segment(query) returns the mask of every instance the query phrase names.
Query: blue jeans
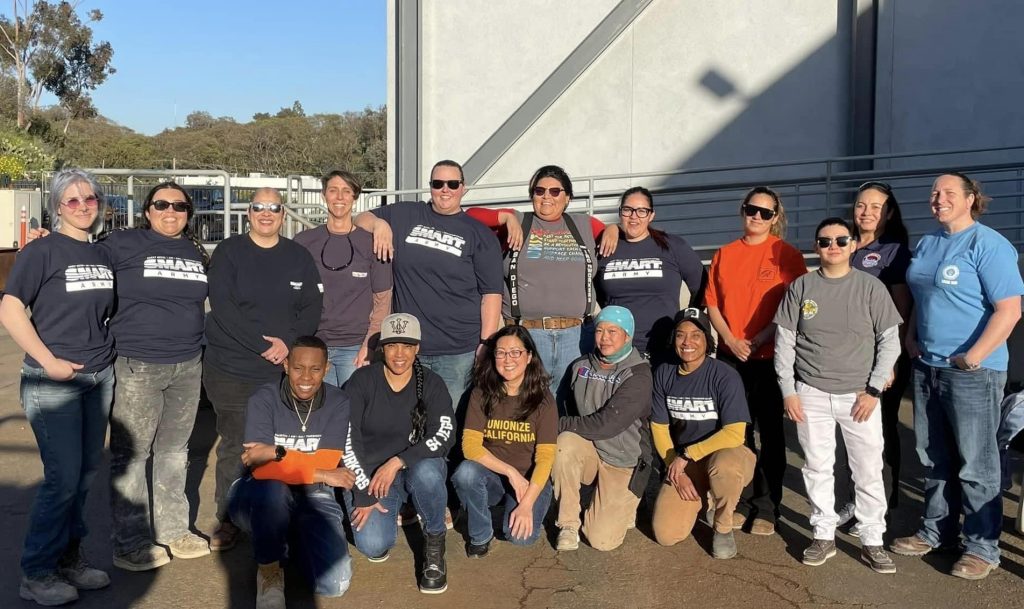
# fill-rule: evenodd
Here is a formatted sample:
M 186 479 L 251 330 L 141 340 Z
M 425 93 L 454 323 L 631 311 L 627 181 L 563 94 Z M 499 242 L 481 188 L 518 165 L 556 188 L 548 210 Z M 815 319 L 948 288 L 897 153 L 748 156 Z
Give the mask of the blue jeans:
M 918 455 L 925 468 L 925 512 L 918 535 L 934 547 L 956 543 L 960 536 L 959 521 L 962 512 L 964 519 L 963 530 L 965 552 L 997 565 L 1000 554 L 998 545 L 1002 524 L 1002 502 L 1000 486 L 1000 460 L 996 437 L 1000 416 L 1000 405 L 1007 376 L 1006 372 L 984 368 L 974 371 L 933 367 L 915 361 L 913 375 L 914 403 L 914 425 Z
M 361 348 L 361 343 L 353 346 L 332 346 L 328 347 L 328 358 L 331 365 L 323 381 L 332 385 L 342 387 L 356 369 L 355 365 L 353 362 Z
M 41 577 L 55 572 L 60 557 L 71 541 L 83 539 L 87 533 L 84 512 L 87 495 L 101 461 L 114 386 L 113 366 L 109 366 L 98 372 L 77 374 L 72 380 L 60 382 L 50 380 L 42 369 L 24 365 L 22 371 L 20 392 L 21 402 L 38 444 L 44 471 L 44 478 L 34 501 L 21 561 L 22 572 L 29 577 Z
M 324 484 L 304 485 L 290 485 L 274 480 L 256 480 L 247 474 L 233 483 L 229 493 L 229 514 L 233 523 L 250 534 L 256 562 L 261 565 L 270 564 L 290 558 L 298 564 L 318 595 L 334 597 L 343 595 L 349 586 L 352 574 L 352 568 L 343 526 L 344 514 L 335 497 L 334 489 Z
M 418 514 L 422 517 L 424 532 L 434 535 L 446 532 L 445 509 L 447 502 L 447 490 L 446 486 L 447 466 L 442 457 L 424 459 L 405 470 L 399 471 L 384 498 L 378 500 L 388 513 L 373 511 L 361 530 L 353 530 L 353 539 L 356 546 L 365 556 L 373 558 L 382 556 L 393 547 L 397 539 L 397 518 L 400 509 L 410 498 Z M 347 489 L 344 493 L 344 500 L 350 519 L 354 509 L 353 494 Z
M 189 441 L 194 425 L 199 401 L 202 369 L 200 355 L 184 362 L 172 364 L 147 363 L 133 358 L 118 357 L 115 363 L 116 381 L 114 404 L 111 413 L 111 501 L 113 550 L 115 554 L 125 554 L 156 542 L 167 544 L 189 534 L 189 505 L 185 493 Z M 152 486 L 147 482 L 147 462 L 152 454 Z
M 543 531 L 543 520 L 548 510 L 552 495 L 552 485 L 548 480 L 533 505 L 533 532 L 528 538 L 517 538 L 512 535 L 509 524 L 510 513 L 519 506 L 514 491 L 506 482 L 503 477 L 474 461 L 467 460 L 460 464 L 452 478 L 452 482 L 468 516 L 468 529 L 470 542 L 475 545 L 481 545 L 493 539 L 493 529 L 490 508 L 502 502 L 504 510 L 502 521 L 502 529 L 505 540 L 517 545 L 531 545 L 539 538 Z
M 464 354 L 446 355 L 419 355 L 418 357 L 422 365 L 440 376 L 446 385 L 452 400 L 453 411 L 457 410 L 463 395 L 468 387 L 475 359 L 475 350 Z
M 557 330 L 527 329 L 537 348 L 537 352 L 547 372 L 551 376 L 550 389 L 553 397 L 556 397 L 560 414 L 565 414 L 562 404 L 567 396 L 567 383 L 561 388 L 570 364 L 584 353 L 590 353 L 594 348 L 594 328 L 592 322 L 579 326 Z

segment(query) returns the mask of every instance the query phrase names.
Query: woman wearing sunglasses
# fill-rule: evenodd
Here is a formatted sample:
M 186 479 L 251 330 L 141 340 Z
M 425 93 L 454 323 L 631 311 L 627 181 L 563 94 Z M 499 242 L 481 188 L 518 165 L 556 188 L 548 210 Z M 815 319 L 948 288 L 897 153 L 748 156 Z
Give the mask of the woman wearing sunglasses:
M 815 244 L 822 266 L 815 272 L 798 277 L 789 287 L 773 321 L 777 326 L 775 366 L 787 416 L 796 423 L 798 438 L 806 460 L 802 472 L 811 508 L 812 543 L 803 551 L 802 563 L 817 567 L 836 554 L 835 533 L 839 518 L 836 512 L 833 468 L 836 458 L 836 425 L 840 428 L 846 446 L 855 487 L 855 512 L 860 523 L 861 559 L 878 573 L 895 573 L 896 565 L 883 549 L 886 506 L 883 477 L 883 437 L 879 399 L 900 352 L 898 327 L 903 322 L 885 285 L 876 278 L 853 269 L 850 261 L 856 245 L 850 225 L 842 218 L 827 218 L 817 226 Z
M 748 447 L 754 449 L 754 425 L 759 430 L 761 444 L 750 494 L 747 498 L 751 534 L 773 535 L 778 510 L 782 497 L 783 477 L 786 466 L 782 400 L 773 365 L 775 326 L 772 319 L 788 284 L 807 271 L 803 257 L 798 250 L 784 241 L 786 222 L 783 204 L 778 194 L 766 186 L 757 186 L 747 193 L 740 207 L 744 233 L 742 237 L 718 250 L 712 260 L 705 298 L 709 317 L 720 338 L 717 351 L 719 359 L 734 365 L 742 377 L 752 422 L 746 429 Z M 741 526 L 742 514 L 737 510 L 736 525 Z
M 522 247 L 508 251 L 505 260 L 505 288 L 501 312 L 507 325 L 521 325 L 529 331 L 537 347 L 537 352 L 551 377 L 550 390 L 555 394 L 570 363 L 582 354 L 593 350 L 593 326 L 591 318 L 597 301 L 592 281 L 597 271 L 597 238 L 605 229 L 603 222 L 585 214 L 565 213 L 573 194 L 572 182 L 562 167 L 547 165 L 537 170 L 530 180 L 528 190 L 535 211 L 525 214 L 514 212 L 524 234 Z
M 114 383 L 114 341 L 105 322 L 114 309 L 113 272 L 106 252 L 90 244 L 91 238 L 100 227 L 102 195 L 94 177 L 78 169 L 66 169 L 52 176 L 47 208 L 55 230 L 52 236 L 29 243 L 19 254 L 6 284 L 0 308 L 0 322 L 26 354 L 21 375 L 20 399 L 38 444 L 45 476 L 34 501 L 21 558 L 22 577 L 19 591 L 21 598 L 49 606 L 76 601 L 79 589 L 92 590 L 110 585 L 107 574 L 88 565 L 82 553 L 82 540 L 88 532 L 84 516 L 86 498 L 101 460 Z M 33 310 L 30 319 L 25 308 Z
M 558 425 L 557 409 L 548 387 L 548 379 L 529 332 L 520 326 L 507 326 L 499 330 L 486 341 L 483 357 L 478 361 L 474 373 L 474 389 L 470 395 L 463 433 L 462 447 L 466 460 L 461 463 L 451 480 L 468 515 L 468 541 L 465 551 L 470 558 L 481 558 L 487 554 L 494 535 L 490 507 L 501 504 L 503 512 L 502 527 L 504 539 L 516 545 L 530 545 L 543 533 L 542 524 L 553 496 L 550 476 L 555 454 Z
M 907 351 L 913 361 L 914 423 L 918 454 L 925 468 L 924 485 L 925 514 L 916 534 L 894 540 L 890 548 L 898 554 L 920 556 L 945 547 L 958 547 L 963 533 L 963 553 L 952 569 L 952 575 L 971 580 L 983 579 L 999 564 L 1002 515 L 1000 460 L 996 436 L 1008 365 L 1007 339 L 1020 318 L 1024 288 L 1018 268 L 1018 252 L 1001 234 L 977 221 L 989 202 L 977 182 L 956 171 L 937 177 L 932 187 L 930 206 L 941 229 L 922 237 L 916 247 L 906 277 L 914 298 L 916 323 L 908 324 Z
M 368 363 L 368 344 L 371 337 L 380 330 L 381 320 L 390 313 L 392 297 L 392 275 L 390 262 L 378 261 L 373 253 L 372 234 L 354 225 L 352 215 L 353 206 L 361 191 L 361 185 L 354 175 L 346 171 L 333 170 L 322 178 L 322 194 L 328 213 L 325 225 L 300 232 L 293 239 L 311 253 L 319 273 L 323 291 L 323 307 L 317 334 L 328 346 L 331 366 L 324 381 L 335 386 L 342 386 L 356 369 Z
M 619 201 L 620 229 L 623 237 L 614 253 L 601 259 L 598 264 L 598 273 L 595 281 L 601 306 L 618 305 L 628 308 L 634 316 L 636 329 L 633 339 L 634 347 L 656 365 L 672 357 L 671 335 L 673 317 L 680 307 L 681 285 L 685 283 L 689 292 L 688 306 L 702 302 L 706 273 L 699 257 L 684 239 L 650 227 L 655 216 L 652 193 L 647 189 L 639 186 L 626 190 Z
M 280 381 L 283 362 L 295 337 L 316 333 L 322 309 L 319 274 L 308 250 L 279 234 L 283 221 L 284 209 L 277 189 L 261 188 L 255 191 L 247 213 L 251 230 L 246 234 L 233 236 L 218 245 L 211 260 L 209 275 L 209 312 L 206 325 L 207 344 L 203 370 L 203 385 L 217 415 L 218 444 L 215 497 L 219 524 L 211 536 L 211 550 L 227 550 L 234 546 L 238 531 L 228 518 L 227 490 L 240 473 L 239 455 L 242 450 L 245 411 L 250 395 L 263 384 Z
M 913 301 L 906 283 L 906 272 L 910 261 L 909 236 L 903 221 L 899 205 L 890 186 L 882 182 L 867 182 L 858 188 L 852 212 L 857 249 L 854 253 L 851 262 L 853 268 L 875 276 L 885 284 L 902 318 L 909 319 Z M 887 493 L 889 510 L 898 507 L 901 466 L 901 450 L 898 430 L 900 404 L 910 378 L 910 364 L 905 352 L 901 352 L 890 383 L 884 390 L 881 398 L 884 457 L 891 474 L 891 486 Z M 839 527 L 854 519 L 854 504 L 851 500 L 839 512 Z M 855 536 L 859 529 L 855 522 L 849 530 Z M 901 338 L 906 334 L 906 323 L 900 327 Z

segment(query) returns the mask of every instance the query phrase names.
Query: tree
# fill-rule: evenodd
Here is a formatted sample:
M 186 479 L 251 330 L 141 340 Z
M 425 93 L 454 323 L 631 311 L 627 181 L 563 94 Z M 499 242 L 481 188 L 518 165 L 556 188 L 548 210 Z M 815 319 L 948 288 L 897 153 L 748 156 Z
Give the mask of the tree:
M 15 78 L 16 86 L 17 126 L 27 130 L 30 123 L 29 114 L 38 107 L 40 96 L 45 89 L 55 94 L 70 118 L 90 115 L 95 112 L 88 92 L 100 85 L 114 70 L 110 63 L 114 51 L 108 42 L 92 44 L 92 30 L 88 23 L 102 21 L 102 13 L 98 10 L 90 10 L 84 23 L 76 11 L 77 3 L 64 2 L 52 3 L 42 0 L 12 0 L 13 16 L 0 15 L 0 68 Z

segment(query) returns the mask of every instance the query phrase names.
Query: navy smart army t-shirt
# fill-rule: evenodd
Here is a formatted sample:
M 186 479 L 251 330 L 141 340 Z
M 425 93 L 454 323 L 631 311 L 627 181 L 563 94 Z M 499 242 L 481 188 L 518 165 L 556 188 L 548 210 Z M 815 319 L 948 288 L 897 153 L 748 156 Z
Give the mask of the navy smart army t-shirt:
M 893 241 L 887 241 L 884 234 L 881 238 L 855 251 L 851 261 L 853 268 L 863 271 L 879 279 L 888 287 L 907 283 L 906 276 L 912 255 L 908 247 Z
M 751 422 L 743 384 L 738 372 L 727 364 L 708 357 L 698 369 L 686 375 L 677 374 L 678 365 L 665 363 L 655 370 L 653 386 L 652 423 L 668 424 L 675 448 L 681 449 L 705 439 L 726 425 L 741 422 L 747 423 Z
M 98 245 L 107 251 L 116 274 L 117 311 L 110 323 L 118 355 L 153 363 L 170 364 L 188 361 L 200 354 L 204 329 L 205 303 L 208 289 L 207 278 L 200 255 L 192 242 L 184 238 L 169 238 L 152 230 L 134 229 L 113 232 Z
M 262 386 L 249 398 L 246 412 L 244 441 L 283 446 L 289 450 L 311 453 L 319 449 L 344 450 L 349 428 L 350 405 L 348 397 L 340 388 L 324 383 L 324 401 L 320 407 L 308 413 L 300 408 L 298 414 L 293 405 L 282 400 L 282 384 L 288 384 L 286 379 L 281 382 L 270 383 Z M 299 414 L 306 425 L 306 430 L 302 431 Z M 283 391 L 291 391 L 286 387 Z
M 89 373 L 101 370 L 114 360 L 114 341 L 107 328 L 107 320 L 112 314 L 114 303 L 114 277 L 106 252 L 92 243 L 79 241 L 60 233 L 53 233 L 50 237 L 32 241 L 19 253 L 4 290 L 31 309 L 31 321 L 40 339 L 57 358 L 84 365 L 80 372 Z M 41 368 L 39 363 L 26 354 L 24 362 L 32 367 Z
M 496 237 L 483 225 L 462 212 L 452 215 L 437 214 L 429 204 L 420 202 L 399 202 L 373 210 L 374 214 L 390 224 L 394 236 L 395 260 L 393 267 L 394 294 L 392 311 L 412 314 L 420 321 L 422 334 L 421 353 L 425 355 L 455 355 L 475 350 L 480 340 L 480 297 L 485 294 L 502 294 L 503 288 L 500 247 Z
M 691 302 L 698 298 L 704 274 L 703 265 L 699 257 L 683 238 L 668 235 L 668 250 L 663 250 L 649 237 L 638 242 L 620 241 L 615 252 L 599 261 L 596 282 L 602 306 L 618 305 L 627 308 L 634 315 L 635 325 L 633 346 L 647 353 L 662 346 L 668 341 L 673 317 L 680 308 L 680 286 L 685 281 L 691 295 Z

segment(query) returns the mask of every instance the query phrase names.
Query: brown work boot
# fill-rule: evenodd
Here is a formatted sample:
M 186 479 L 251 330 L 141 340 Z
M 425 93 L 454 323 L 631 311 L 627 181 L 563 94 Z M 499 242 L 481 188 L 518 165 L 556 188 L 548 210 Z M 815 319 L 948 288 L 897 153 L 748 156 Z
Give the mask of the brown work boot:
M 746 522 L 747 516 L 737 511 L 738 512 L 733 512 L 732 519 L 732 525 L 733 529 L 742 529 Z
M 775 532 L 775 523 L 769 520 L 763 518 L 755 517 L 751 525 L 750 533 L 754 535 L 767 536 L 773 535 Z
M 965 553 L 961 557 L 953 566 L 951 570 L 951 575 L 969 580 L 980 580 L 984 578 L 998 566 L 988 562 L 974 555 Z
M 235 546 L 240 530 L 230 522 L 226 521 L 219 523 L 213 532 L 210 536 L 209 549 L 212 551 L 225 551 L 229 550 Z
M 897 554 L 905 556 L 924 556 L 934 549 L 929 543 L 916 534 L 913 535 L 894 539 L 890 545 L 890 550 Z

